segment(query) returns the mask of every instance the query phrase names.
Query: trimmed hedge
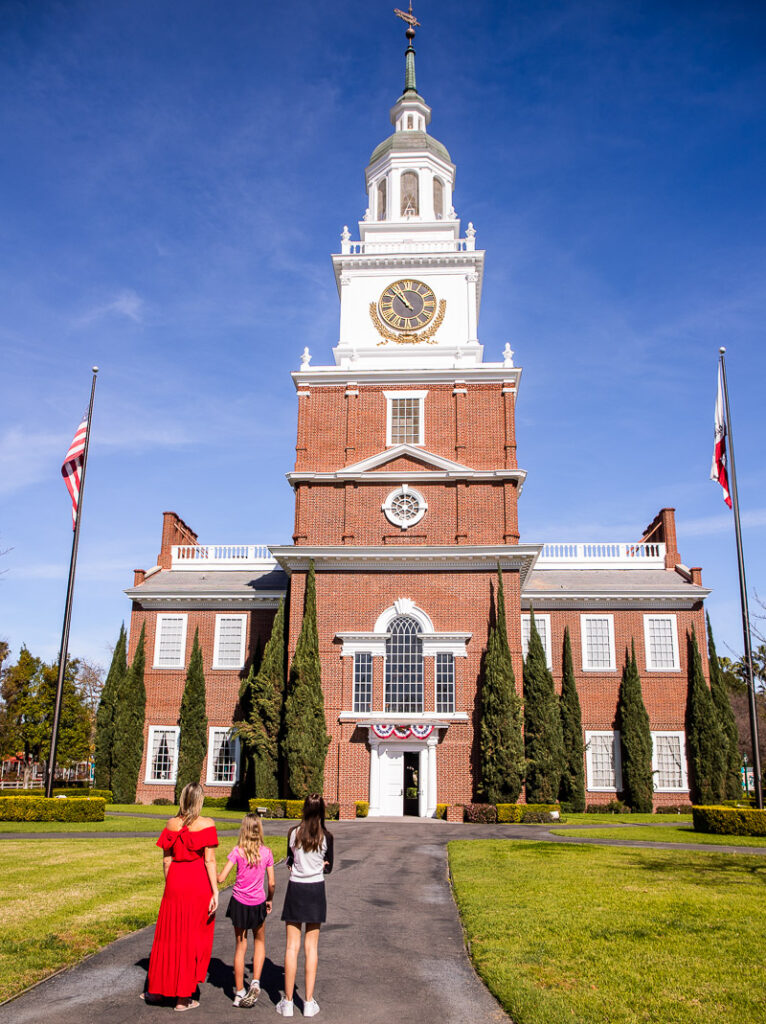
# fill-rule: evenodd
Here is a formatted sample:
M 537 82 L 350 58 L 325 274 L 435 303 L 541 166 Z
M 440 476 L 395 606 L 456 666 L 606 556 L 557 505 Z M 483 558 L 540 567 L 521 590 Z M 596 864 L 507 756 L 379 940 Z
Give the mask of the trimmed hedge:
M 492 824 L 497 823 L 498 819 L 497 807 L 493 804 L 469 803 L 464 806 L 464 821 L 471 823 L 481 823 Z
M 113 796 L 110 790 L 78 788 L 53 788 L 53 797 L 64 796 L 71 798 L 104 798 L 107 803 L 113 803 Z M 19 789 L 0 790 L 0 798 L 21 797 L 44 797 L 44 789 Z
M 360 800 L 355 802 L 356 812 L 356 818 L 364 818 L 368 816 L 369 810 L 369 802 Z
M 152 805 L 157 806 L 176 806 L 175 801 L 169 798 L 165 797 L 159 797 L 152 800 Z
M 595 803 L 586 805 L 586 813 L 607 814 L 607 813 L 616 814 L 631 814 L 631 808 L 618 799 L 614 799 L 602 804 Z
M 249 801 L 249 811 L 256 813 L 262 813 L 262 817 L 298 819 L 302 818 L 303 800 L 263 799 L 254 798 Z M 326 820 L 339 820 L 339 804 L 335 802 L 326 802 L 325 807 Z M 258 808 L 265 808 L 265 812 L 261 812 Z
M 435 816 L 438 819 L 446 820 L 447 815 L 447 811 L 448 805 L 443 803 L 436 805 L 436 809 Z
M 688 814 L 692 812 L 692 804 L 687 804 L 657 806 L 654 813 L 659 814 Z
M 502 823 L 524 823 L 525 816 L 546 814 L 550 816 L 554 812 L 561 812 L 560 804 L 521 804 L 516 803 L 512 804 L 497 804 L 497 822 Z M 556 819 L 548 817 L 540 820 L 548 821 Z M 528 822 L 539 820 L 527 817 Z
M 23 796 L 4 799 L 0 803 L 0 820 L 9 821 L 53 821 L 70 822 L 105 821 L 105 798 L 52 798 Z
M 753 808 L 732 808 L 724 806 L 693 806 L 692 810 L 694 827 L 695 831 L 711 834 L 721 835 L 766 836 L 766 811 Z
M 247 804 L 243 802 L 240 798 L 232 796 L 212 797 L 205 796 L 203 802 L 203 806 L 207 807 L 232 810 L 237 810 L 247 811 Z

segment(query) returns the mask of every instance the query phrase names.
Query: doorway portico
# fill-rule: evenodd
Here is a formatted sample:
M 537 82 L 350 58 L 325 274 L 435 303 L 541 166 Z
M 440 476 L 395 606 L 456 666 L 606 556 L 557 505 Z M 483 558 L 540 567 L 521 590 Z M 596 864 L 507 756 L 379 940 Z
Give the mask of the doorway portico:
M 393 731 L 388 738 L 376 734 L 375 726 L 371 726 L 369 731 L 370 755 L 369 816 L 402 816 L 405 812 L 406 789 L 413 783 L 417 791 L 417 816 L 422 817 L 435 817 L 437 801 L 437 782 L 436 759 L 438 739 L 438 729 L 432 728 L 426 738 L 421 739 L 408 735 L 406 739 L 399 739 Z M 417 758 L 416 772 L 408 771 L 413 762 Z

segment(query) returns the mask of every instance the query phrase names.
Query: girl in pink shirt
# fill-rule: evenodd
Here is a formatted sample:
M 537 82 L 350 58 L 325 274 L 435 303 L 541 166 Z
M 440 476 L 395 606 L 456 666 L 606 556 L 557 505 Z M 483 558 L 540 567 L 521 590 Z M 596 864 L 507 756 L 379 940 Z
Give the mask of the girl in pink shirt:
M 271 911 L 275 887 L 274 862 L 272 851 L 264 844 L 262 822 L 258 815 L 250 813 L 245 816 L 242 822 L 237 846 L 228 854 L 226 865 L 218 876 L 218 885 L 222 884 L 235 865 L 238 872 L 226 914 L 232 921 L 235 931 L 235 945 L 234 966 L 235 988 L 234 1005 L 248 1008 L 254 1005 L 260 993 L 260 978 L 265 958 L 265 919 Z M 247 991 L 244 985 L 244 971 L 248 930 L 253 930 L 254 939 L 253 978 Z M 268 878 L 268 894 L 264 889 L 264 877 Z

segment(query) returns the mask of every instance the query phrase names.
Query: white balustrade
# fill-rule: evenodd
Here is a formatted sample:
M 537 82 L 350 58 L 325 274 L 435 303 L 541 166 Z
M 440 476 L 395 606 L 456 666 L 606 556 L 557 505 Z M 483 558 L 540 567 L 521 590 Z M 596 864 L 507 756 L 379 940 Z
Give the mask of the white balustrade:
M 566 542 L 544 544 L 535 566 L 536 569 L 575 568 L 593 568 L 599 566 L 623 569 L 665 568 L 666 547 L 664 543 L 639 543 L 608 542 L 596 543 Z
M 365 255 L 395 253 L 434 253 L 475 251 L 475 238 L 464 238 L 460 239 L 422 240 L 424 241 L 406 240 L 393 242 L 367 242 L 343 240 L 341 247 L 342 255 Z
M 254 566 L 262 567 L 275 566 L 276 562 L 266 545 L 176 545 L 171 548 L 172 568 L 176 570 L 196 570 L 207 566 L 215 570 L 236 569 L 245 569 Z

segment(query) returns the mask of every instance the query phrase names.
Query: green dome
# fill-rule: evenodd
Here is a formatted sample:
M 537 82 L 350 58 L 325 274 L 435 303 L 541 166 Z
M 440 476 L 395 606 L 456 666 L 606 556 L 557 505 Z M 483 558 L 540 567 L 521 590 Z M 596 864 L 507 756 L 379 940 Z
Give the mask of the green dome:
M 429 135 L 425 132 L 413 130 L 407 130 L 394 133 L 378 145 L 374 150 L 370 159 L 370 164 L 374 163 L 381 157 L 390 152 L 398 152 L 415 151 L 424 149 L 452 164 L 450 154 L 443 144 Z

